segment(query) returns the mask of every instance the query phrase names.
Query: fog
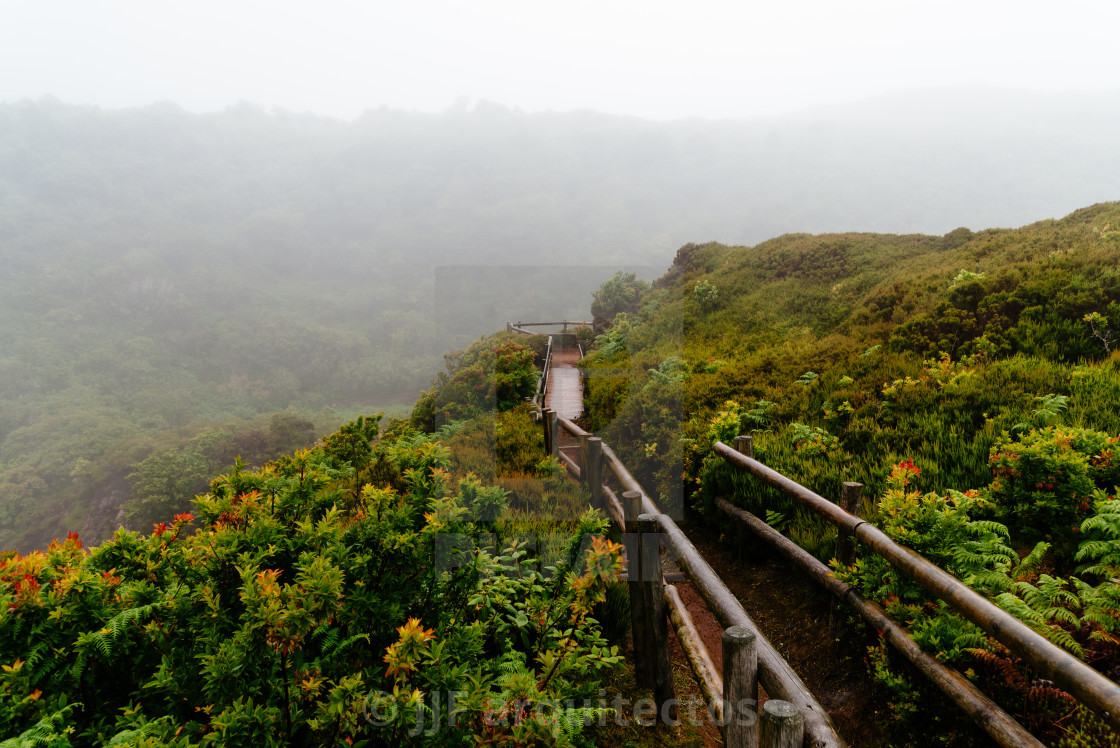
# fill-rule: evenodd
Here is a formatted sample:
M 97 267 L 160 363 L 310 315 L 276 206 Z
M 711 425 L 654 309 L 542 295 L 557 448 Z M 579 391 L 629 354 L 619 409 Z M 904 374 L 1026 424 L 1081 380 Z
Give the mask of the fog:
M 1040 0 L 918 3 L 860 0 L 840 4 L 823 0 L 768 4 L 701 0 L 685 4 L 657 0 L 571 1 L 558 6 L 498 0 L 395 3 L 331 0 L 317 3 L 201 0 L 175 4 L 120 0 L 58 0 L 48 3 L 6 3 L 0 41 L 0 102 L 53 95 L 65 101 L 121 108 L 171 100 L 191 111 L 219 111 L 242 100 L 293 111 L 350 119 L 381 106 L 407 111 L 442 112 L 460 97 L 489 100 L 531 112 L 587 109 L 650 119 L 755 117 L 859 100 L 889 92 L 937 86 L 980 85 L 1029 91 L 1116 91 L 1114 31 L 1120 21 L 1120 7 L 1107 0 L 1078 0 L 1057 6 Z
M 180 4 L 70 1 L 7 7 L 0 45 L 0 287 L 0 547 L 35 545 L 76 526 L 97 535 L 112 527 L 135 465 L 153 452 L 176 449 L 215 428 L 228 429 L 226 444 L 289 446 L 293 426 L 389 407 L 402 414 L 444 363 L 442 355 L 517 320 L 587 318 L 591 291 L 620 267 L 654 280 L 686 242 L 750 244 L 787 232 L 864 231 L 946 233 L 958 227 L 1020 226 L 1120 196 L 1120 107 L 1111 37 L 1120 8 L 1097 2 L 1068 5 L 1060 16 L 1044 3 L 939 4 L 923 8 L 876 2 L 760 7 L 726 3 L 568 3 L 561 9 L 504 2 L 399 4 Z

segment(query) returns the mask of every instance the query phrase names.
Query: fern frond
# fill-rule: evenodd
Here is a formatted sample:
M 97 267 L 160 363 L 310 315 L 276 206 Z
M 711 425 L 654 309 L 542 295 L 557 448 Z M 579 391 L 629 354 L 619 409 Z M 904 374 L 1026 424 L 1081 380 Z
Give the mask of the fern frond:
M 965 525 L 965 530 L 971 534 L 978 535 L 982 533 L 988 533 L 994 536 L 1001 537 L 1010 538 L 1010 533 L 1007 527 L 1001 523 L 991 520 L 972 520 Z
M 983 633 L 965 632 L 956 637 L 953 642 L 953 647 L 962 650 L 978 650 L 989 651 L 992 645 L 987 637 Z
M 1080 620 L 1076 614 L 1067 608 L 1055 607 L 1050 608 L 1043 612 L 1043 616 L 1048 620 L 1057 620 L 1067 623 L 1076 628 L 1080 626 Z
M 1011 575 L 1014 579 L 1021 579 L 1033 573 L 1041 563 L 1045 555 L 1050 548 L 1050 544 L 1044 541 L 1040 541 L 1036 545 L 1033 550 L 1016 565 Z
M 1025 686 L 1025 680 L 1020 670 L 1011 659 L 996 652 L 989 651 L 985 649 L 968 649 L 967 651 L 979 660 L 999 670 L 1008 684 L 1014 686 Z
M 1073 696 L 1058 688 L 1048 681 L 1044 681 L 1037 685 L 1033 684 L 1031 688 L 1025 693 L 1025 701 L 1036 708 L 1053 708 L 1058 702 L 1069 707 L 1077 706 L 1078 702 Z
M 1085 654 L 1084 650 L 1071 634 L 1063 629 L 1051 626 L 1047 626 L 1045 629 L 1040 631 L 1052 643 L 1065 649 L 1076 656 L 1080 659 L 1084 659 Z
M 44 717 L 32 727 L 15 737 L 0 742 L 0 748 L 24 748 L 28 746 L 51 745 L 59 745 L 59 738 L 65 737 L 67 729 L 66 722 L 71 711 L 76 707 L 80 707 L 81 703 L 71 703 Z M 69 745 L 68 739 L 65 744 Z

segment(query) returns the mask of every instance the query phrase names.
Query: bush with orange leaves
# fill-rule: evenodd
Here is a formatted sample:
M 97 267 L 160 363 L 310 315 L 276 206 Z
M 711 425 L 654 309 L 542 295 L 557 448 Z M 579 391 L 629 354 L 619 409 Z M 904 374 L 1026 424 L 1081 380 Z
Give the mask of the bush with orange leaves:
M 43 745 L 128 744 L 161 745 L 441 745 L 478 743 L 572 745 L 586 721 L 604 710 L 585 705 L 599 689 L 599 676 L 621 659 L 604 638 L 591 612 L 620 570 L 620 547 L 605 538 L 607 521 L 590 510 L 575 528 L 532 540 L 499 537 L 503 526 L 478 523 L 502 509 L 505 494 L 470 475 L 454 484 L 448 471 L 450 455 L 434 437 L 411 434 L 397 440 L 379 440 L 375 418 L 345 428 L 342 435 L 249 473 L 240 464 L 195 502 L 195 511 L 157 523 L 148 536 L 123 530 L 97 548 L 86 549 L 76 535 L 31 554 L 0 553 L 0 736 Z

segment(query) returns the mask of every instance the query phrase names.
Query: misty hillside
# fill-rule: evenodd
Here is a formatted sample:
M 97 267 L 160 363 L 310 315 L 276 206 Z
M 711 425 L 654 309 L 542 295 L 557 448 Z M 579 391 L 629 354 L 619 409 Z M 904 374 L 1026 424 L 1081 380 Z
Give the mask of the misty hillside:
M 75 526 L 97 535 L 115 527 L 116 509 L 137 489 L 137 466 L 151 456 L 154 475 L 188 459 L 195 479 L 175 488 L 187 494 L 238 452 L 264 457 L 354 410 L 411 403 L 442 363 L 442 355 L 519 316 L 585 316 L 591 291 L 618 266 L 644 267 L 652 279 L 682 244 L 710 239 L 749 244 L 790 231 L 850 230 L 947 232 L 959 226 L 1017 225 L 1115 196 L 1120 189 L 1113 137 L 1120 122 L 1120 106 L 1099 98 L 942 91 L 763 121 L 654 123 L 587 112 L 527 114 L 488 103 L 435 116 L 378 109 L 350 122 L 238 106 L 216 115 L 191 115 L 170 104 L 114 111 L 44 100 L 0 105 L 0 493 L 0 546 L 37 545 Z
M 833 574 L 900 620 L 917 646 L 964 674 L 1048 746 L 1110 746 L 1117 731 L 1069 695 L 1049 704 L 1032 692 L 1038 673 L 863 544 L 853 560 L 838 561 L 836 528 L 789 495 L 727 463 L 714 447 L 750 434 L 754 458 L 834 502 L 847 481 L 861 484 L 860 516 L 891 540 L 921 555 L 1111 680 L 1120 680 L 1120 458 L 1120 203 L 1111 201 L 1015 229 L 955 230 L 942 236 L 857 233 L 788 234 L 751 246 L 691 243 L 680 248 L 669 271 L 651 285 L 619 274 L 601 288 L 596 302 L 613 321 L 581 364 L 587 371 L 589 429 L 605 440 L 662 506 L 713 525 L 732 553 L 743 553 L 754 571 L 774 558 L 757 536 L 730 523 L 722 501 L 748 511 L 830 566 Z M 866 662 L 871 677 L 886 695 L 885 723 L 898 732 L 886 745 L 980 745 L 933 687 L 905 668 L 879 632 L 867 631 Z M 771 587 L 765 593 L 783 601 L 789 590 Z
M 921 464 L 928 489 L 974 490 L 990 480 L 989 450 L 1035 427 L 1058 424 L 1104 432 L 1114 445 L 1120 438 L 1120 230 L 1120 203 L 1103 203 L 1017 229 L 956 230 L 943 236 L 878 234 L 789 234 L 749 247 L 713 243 L 683 245 L 668 272 L 633 301 L 613 307 L 620 314 L 583 365 L 606 373 L 588 376 L 590 427 L 616 444 L 637 476 L 672 503 L 689 494 L 702 469 L 703 445 L 716 414 L 735 413 L 767 463 L 825 495 L 838 494 L 842 480 L 862 481 L 872 497 L 879 495 L 894 464 L 909 457 Z M 1101 486 L 1111 491 L 1120 474 L 1112 471 Z M 1048 417 L 1039 410 L 1043 402 L 1059 403 Z M 1104 470 L 1110 453 L 1093 463 Z

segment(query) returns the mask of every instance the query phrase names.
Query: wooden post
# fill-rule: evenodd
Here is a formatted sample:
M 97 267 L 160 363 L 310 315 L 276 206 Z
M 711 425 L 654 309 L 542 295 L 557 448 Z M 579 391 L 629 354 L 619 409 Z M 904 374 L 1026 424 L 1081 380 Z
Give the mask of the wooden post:
M 750 435 L 740 435 L 735 438 L 735 449 L 739 452 L 753 459 L 754 458 L 753 441 L 753 437 Z
M 549 423 L 549 453 L 551 457 L 558 459 L 560 454 L 559 441 L 559 437 L 560 415 L 554 411 L 549 411 L 551 415 Z
M 841 507 L 852 516 L 860 517 L 861 508 L 862 484 L 854 482 L 845 482 L 842 484 Z M 836 559 L 843 565 L 847 566 L 853 564 L 855 553 L 855 545 L 851 533 L 843 528 L 838 528 L 838 539 L 835 554 Z M 839 619 L 836 614 L 837 601 L 834 597 L 829 604 L 829 627 L 831 635 L 835 637 L 838 633 Z
M 842 485 L 841 506 L 844 510 L 855 517 L 859 517 L 861 513 L 862 484 L 854 482 L 844 482 Z M 855 546 L 850 533 L 840 528 L 835 556 L 838 561 L 845 566 L 850 565 L 854 560 Z
M 769 700 L 764 705 L 761 711 L 761 731 L 760 748 L 801 748 L 803 741 L 803 718 L 799 710 L 791 703 L 779 700 Z
M 550 433 L 549 414 L 551 411 L 542 403 L 542 410 L 541 408 L 543 432 L 546 454 L 551 454 L 550 445 Z
M 740 435 L 735 437 L 734 442 L 735 449 L 740 453 L 750 458 L 754 459 L 753 439 L 753 435 Z M 743 543 L 736 543 L 737 556 L 739 561 L 743 561 Z
M 730 748 L 753 748 L 758 745 L 759 737 L 758 702 L 758 674 L 756 636 L 751 630 L 743 626 L 732 626 L 724 630 L 722 637 L 723 663 L 723 721 L 722 728 L 725 747 Z
M 579 446 L 579 453 L 578 462 L 580 469 L 580 482 L 585 485 L 589 485 L 588 462 L 589 462 L 588 453 L 588 439 L 590 435 L 582 434 L 578 436 Z
M 639 688 L 653 689 L 653 678 L 649 654 L 650 648 L 647 612 L 641 584 L 642 571 L 640 562 L 641 550 L 638 527 L 638 518 L 641 514 L 641 491 L 627 491 L 622 494 L 622 502 L 625 522 L 623 535 L 627 557 L 628 592 L 630 598 L 632 633 L 636 681 Z
M 643 589 L 643 600 L 648 618 L 650 656 L 653 681 L 653 695 L 658 708 L 659 725 L 677 725 L 677 706 L 669 651 L 667 610 L 664 598 L 660 553 L 661 541 L 660 523 L 656 514 L 641 514 L 638 519 L 639 540 L 641 547 L 640 561 L 641 577 L 639 583 Z
M 586 464 L 580 469 L 586 471 L 586 477 L 591 496 L 591 506 L 598 508 L 605 508 L 606 504 L 604 495 L 602 474 L 603 464 L 602 439 L 598 437 L 587 437 L 587 455 Z

